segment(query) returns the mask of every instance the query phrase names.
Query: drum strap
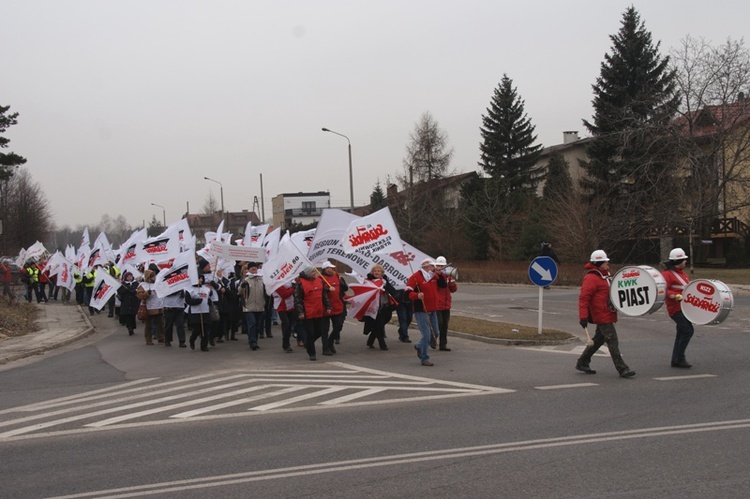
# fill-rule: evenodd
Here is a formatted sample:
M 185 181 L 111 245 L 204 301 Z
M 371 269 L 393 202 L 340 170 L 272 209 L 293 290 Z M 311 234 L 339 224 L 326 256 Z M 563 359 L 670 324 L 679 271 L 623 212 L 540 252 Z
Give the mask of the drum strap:
M 684 278 L 683 278 L 677 273 L 673 271 L 670 271 L 675 277 L 682 285 L 682 289 L 688 285 L 688 281 L 687 283 Z

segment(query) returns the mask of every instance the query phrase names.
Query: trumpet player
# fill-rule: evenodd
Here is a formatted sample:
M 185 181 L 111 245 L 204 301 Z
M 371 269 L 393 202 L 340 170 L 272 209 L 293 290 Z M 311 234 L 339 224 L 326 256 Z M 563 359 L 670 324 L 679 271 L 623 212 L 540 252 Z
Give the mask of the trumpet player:
M 440 256 L 435 260 L 438 277 L 444 279 L 446 283 L 446 287 L 438 287 L 437 315 L 439 332 L 439 338 L 438 342 L 440 351 L 452 351 L 447 345 L 447 334 L 450 317 L 450 311 L 452 303 L 452 294 L 457 291 L 457 282 L 451 274 L 446 272 L 447 262 L 445 256 Z M 431 346 L 435 349 L 434 338 Z

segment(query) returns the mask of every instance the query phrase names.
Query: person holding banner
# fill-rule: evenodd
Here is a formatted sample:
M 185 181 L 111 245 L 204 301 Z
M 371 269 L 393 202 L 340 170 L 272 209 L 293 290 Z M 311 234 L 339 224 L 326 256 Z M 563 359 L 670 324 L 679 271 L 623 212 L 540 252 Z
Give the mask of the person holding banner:
M 240 288 L 243 314 L 247 328 L 248 342 L 250 349 L 254 351 L 259 349 L 258 342 L 259 332 L 263 326 L 263 315 L 265 308 L 265 290 L 262 278 L 258 273 L 258 264 L 254 262 L 250 262 L 242 271 L 244 278 Z
M 156 327 L 157 341 L 164 344 L 163 309 L 163 300 L 156 293 L 154 287 L 156 276 L 155 272 L 151 268 L 144 270 L 144 280 L 138 288 L 137 295 L 141 300 L 145 300 L 148 313 L 147 317 L 144 323 L 144 336 L 146 341 L 146 345 L 153 345 L 152 334 L 152 328 Z
M 328 346 L 328 338 L 325 315 L 331 315 L 331 307 L 328 294 L 325 290 L 325 285 L 316 268 L 309 267 L 301 272 L 295 290 L 294 304 L 297 316 L 304 326 L 306 339 L 306 348 L 311 361 L 316 361 L 316 353 L 315 342 L 318 338 L 322 338 L 323 355 L 329 356 L 333 354 Z
M 433 366 L 434 364 L 430 361 L 429 352 L 430 343 L 437 337 L 439 329 L 436 312 L 438 297 L 438 277 L 435 273 L 435 262 L 428 257 L 421 262 L 421 269 L 416 272 L 407 280 L 406 291 L 413 303 L 414 313 L 421 335 L 420 339 L 414 347 L 423 366 Z M 445 281 L 441 280 L 442 284 L 445 287 Z
M 198 283 L 192 287 L 185 290 L 184 299 L 189 308 L 188 309 L 189 322 L 191 326 L 192 332 L 189 340 L 190 348 L 194 351 L 196 339 L 200 336 L 200 350 L 207 353 L 209 341 L 212 333 L 212 324 L 210 316 L 209 302 L 214 294 L 214 290 L 209 286 L 204 284 L 205 274 L 198 274 Z
M 682 311 L 681 305 L 684 288 L 691 282 L 688 274 L 684 271 L 688 258 L 682 248 L 674 248 L 670 252 L 668 261 L 664 263 L 666 269 L 662 274 L 666 282 L 666 302 L 668 315 L 676 323 L 676 333 L 671 360 L 671 367 L 688 369 L 693 366 L 686 361 L 685 352 L 694 333 L 693 324 L 687 319 Z
M 614 325 L 617 321 L 617 313 L 609 300 L 610 286 L 609 260 L 604 250 L 595 250 L 590 257 L 590 262 L 585 265 L 586 273 L 584 277 L 579 296 L 579 323 L 585 330 L 590 322 L 596 323 L 596 331 L 592 343 L 588 344 L 577 361 L 576 366 L 577 370 L 587 374 L 593 374 L 597 372 L 590 368 L 590 362 L 595 352 L 606 342 L 613 362 L 620 376 L 624 378 L 629 378 L 635 376 L 635 372 L 630 370 L 620 354 L 617 333 Z
M 140 304 L 140 300 L 137 295 L 137 290 L 140 284 L 134 280 L 134 275 L 130 272 L 125 272 L 123 276 L 122 285 L 117 292 L 120 298 L 121 303 L 120 310 L 120 316 L 130 336 L 134 335 L 134 331 L 136 327 L 136 315 Z
M 393 311 L 397 303 L 394 297 L 398 292 L 392 285 L 386 276 L 383 266 L 379 264 L 375 264 L 372 268 L 366 279 L 371 282 L 376 286 L 380 288 L 375 298 L 378 302 L 377 311 L 375 318 L 366 315 L 364 318 L 366 327 L 370 332 L 366 343 L 368 348 L 374 348 L 374 343 L 377 339 L 380 350 L 388 350 L 385 340 L 385 325 L 391 320 Z

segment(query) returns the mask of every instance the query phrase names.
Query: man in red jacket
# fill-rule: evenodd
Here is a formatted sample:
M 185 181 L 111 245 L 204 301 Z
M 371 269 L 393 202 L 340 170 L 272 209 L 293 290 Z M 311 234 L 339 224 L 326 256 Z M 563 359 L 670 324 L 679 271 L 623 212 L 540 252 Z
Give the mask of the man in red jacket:
M 668 315 L 676 324 L 676 334 L 670 366 L 680 368 L 689 368 L 693 366 L 686 361 L 685 352 L 689 342 L 694 333 L 693 324 L 686 318 L 681 309 L 681 302 L 683 298 L 683 291 L 690 281 L 688 274 L 684 271 L 688 257 L 682 248 L 674 248 L 669 255 L 669 259 L 665 264 L 666 270 L 662 274 L 666 283 L 666 302 Z
M 622 358 L 619 350 L 617 334 L 614 324 L 617 320 L 617 314 L 609 299 L 610 287 L 609 259 L 603 250 L 595 250 L 590 257 L 590 262 L 585 265 L 587 272 L 584 277 L 579 296 L 579 323 L 585 329 L 590 321 L 597 325 L 592 344 L 587 346 L 577 361 L 576 369 L 587 374 L 597 373 L 589 367 L 592 356 L 606 342 L 615 366 L 621 377 L 626 378 L 633 377 L 636 373 L 629 368 Z
M 435 262 L 428 258 L 421 262 L 421 269 L 414 273 L 407 281 L 405 291 L 413 302 L 414 314 L 421 334 L 421 338 L 414 347 L 423 366 L 433 366 L 428 353 L 430 343 L 438 336 L 439 326 L 437 321 L 438 277 L 435 273 Z M 441 279 L 442 286 L 446 286 L 445 279 Z
M 437 287 L 438 295 L 437 314 L 439 329 L 439 351 L 452 351 L 447 346 L 447 334 L 450 317 L 450 313 L 452 302 L 452 294 L 457 291 L 457 284 L 454 278 L 445 272 L 445 269 L 448 264 L 444 256 L 439 256 L 436 260 L 436 272 L 440 278 L 444 279 L 446 283 L 446 287 Z

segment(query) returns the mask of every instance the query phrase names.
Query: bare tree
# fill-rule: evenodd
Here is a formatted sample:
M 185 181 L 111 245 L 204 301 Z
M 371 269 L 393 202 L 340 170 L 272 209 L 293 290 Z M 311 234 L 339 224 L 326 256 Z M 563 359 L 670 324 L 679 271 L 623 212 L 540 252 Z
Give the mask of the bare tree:
M 202 214 L 207 215 L 212 215 L 220 210 L 218 202 L 213 195 L 211 191 L 209 191 L 202 209 Z
M 686 178 L 681 207 L 686 217 L 695 220 L 698 232 L 707 237 L 713 219 L 742 215 L 747 219 L 750 202 L 750 103 L 745 94 L 750 90 L 750 53 L 743 42 L 730 39 L 718 46 L 713 46 L 704 40 L 688 36 L 682 40 L 682 45 L 673 51 L 671 58 L 676 69 L 678 85 L 683 97 L 679 120 L 680 156 L 684 163 Z
M 424 112 L 410 135 L 410 142 L 406 148 L 406 155 L 403 161 L 403 171 L 395 176 L 402 189 L 396 203 L 389 199 L 393 217 L 404 239 L 418 246 L 422 244 L 426 232 L 433 226 L 440 223 L 445 204 L 440 191 L 433 188 L 434 182 L 451 174 L 448 170 L 454 149 L 448 149 L 448 136 L 438 125 L 429 112 Z
M 406 156 L 403 161 L 405 172 L 400 180 L 404 187 L 410 187 L 419 182 L 427 182 L 450 175 L 448 170 L 453 153 L 453 149 L 448 149 L 448 138 L 447 133 L 440 129 L 438 123 L 429 112 L 424 112 L 415 126 L 414 130 L 410 135 L 411 142 L 407 145 Z
M 44 242 L 52 229 L 52 218 L 47 199 L 39 184 L 33 180 L 30 173 L 24 168 L 20 168 L 7 183 L 7 201 L 6 218 L 4 222 L 4 250 L 11 253 L 19 251 L 23 247 L 27 247 L 38 240 Z

